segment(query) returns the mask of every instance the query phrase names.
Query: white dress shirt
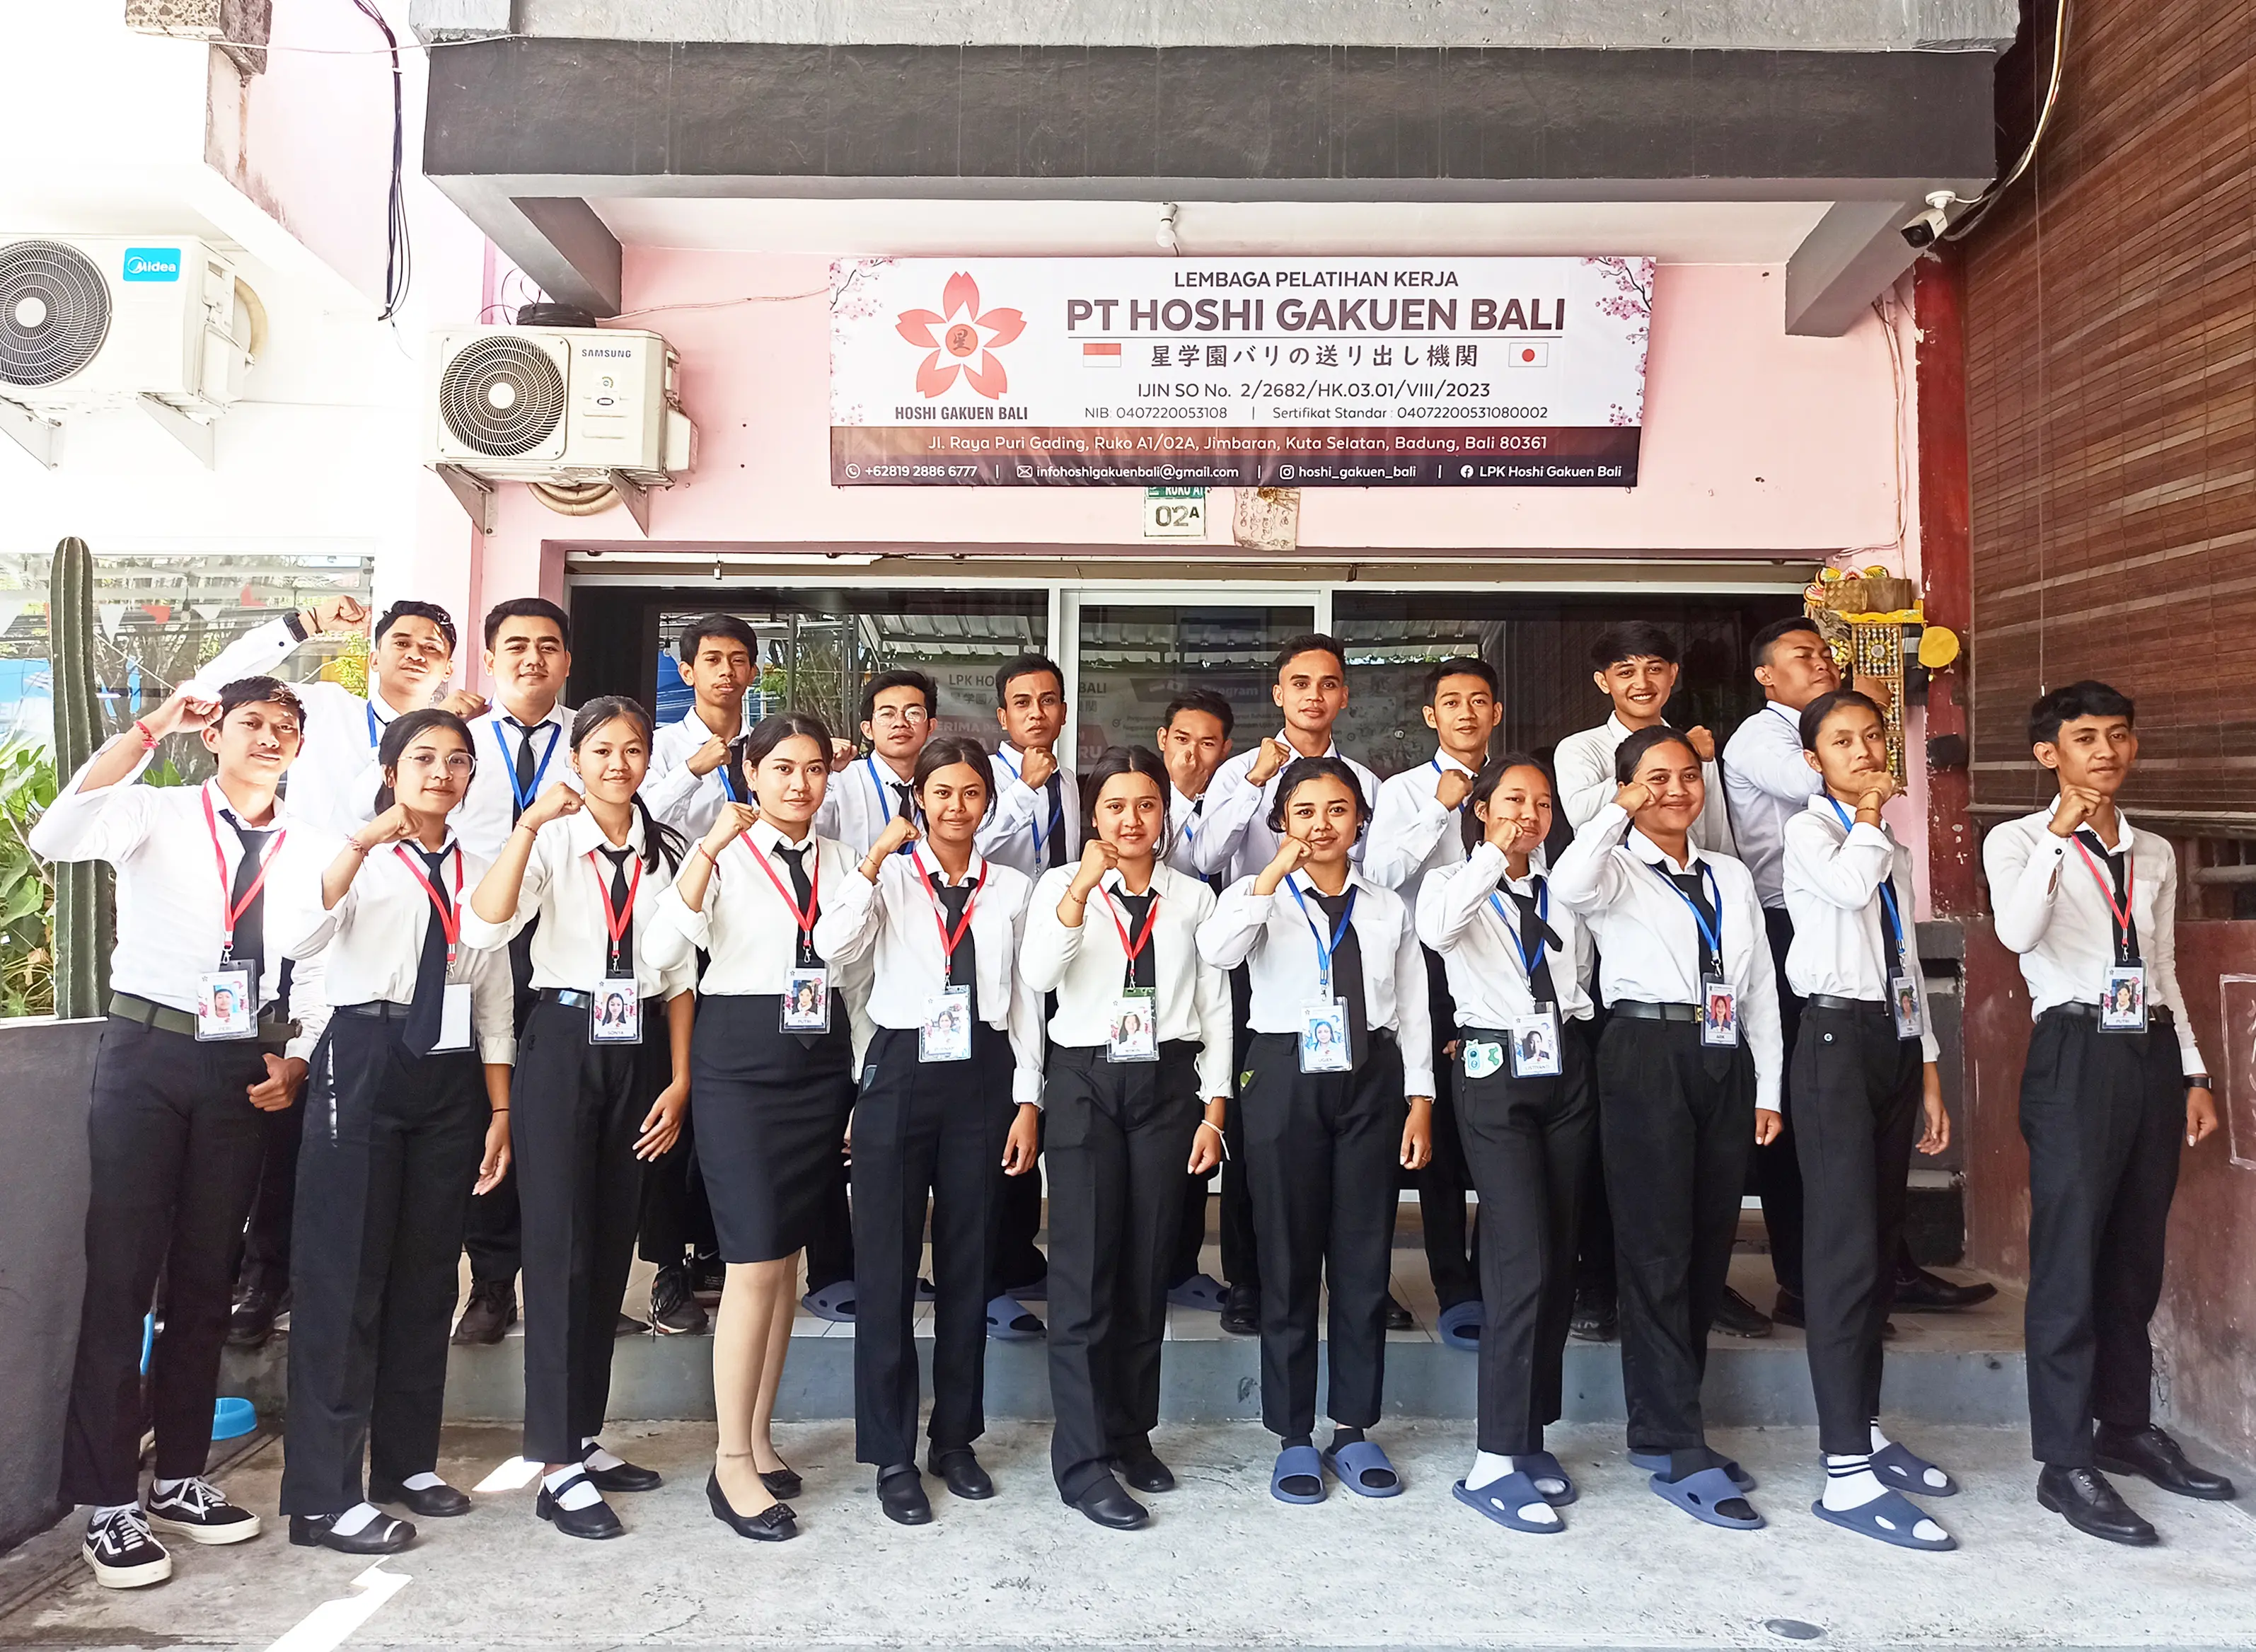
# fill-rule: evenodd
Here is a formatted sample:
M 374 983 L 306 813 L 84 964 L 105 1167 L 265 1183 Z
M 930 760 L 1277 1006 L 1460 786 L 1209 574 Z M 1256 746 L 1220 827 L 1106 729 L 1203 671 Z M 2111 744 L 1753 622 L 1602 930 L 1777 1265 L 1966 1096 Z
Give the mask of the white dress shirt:
M 491 924 L 466 906 L 462 935 L 465 944 L 501 949 L 536 916 L 540 920 L 528 948 L 535 988 L 596 992 L 605 975 L 610 943 L 604 911 L 613 863 L 596 850 L 617 848 L 585 809 L 549 822 L 538 830 L 522 882 L 516 912 L 507 922 Z M 645 1034 L 654 1023 L 648 1017 L 657 1005 L 695 985 L 695 961 L 661 957 L 665 943 L 653 950 L 652 935 L 661 928 L 660 904 L 673 875 L 661 855 L 656 868 L 644 865 L 638 883 L 634 867 L 641 865 L 645 836 L 638 810 L 631 817 L 626 845 L 636 852 L 624 866 L 631 893 L 635 972 L 645 1014 Z
M 897 774 L 885 758 L 873 752 L 857 758 L 846 770 L 828 776 L 824 800 L 812 823 L 818 835 L 842 842 L 852 851 L 856 864 L 870 851 L 883 831 L 902 811 L 903 795 L 895 788 L 909 785 L 909 777 Z M 908 798 L 908 812 L 913 815 L 913 797 Z
M 1305 1009 L 1322 992 L 1322 964 L 1313 922 L 1325 921 L 1306 871 L 1299 871 L 1265 899 L 1255 893 L 1251 876 L 1234 883 L 1222 893 L 1215 913 L 1200 927 L 1199 951 L 1210 964 L 1225 971 L 1246 963 L 1251 984 L 1250 1027 L 1261 1033 L 1299 1035 Z M 1409 909 L 1400 897 L 1350 869 L 1347 887 L 1357 891 L 1350 918 L 1361 956 L 1366 1027 L 1393 1032 L 1402 1053 L 1406 1096 L 1433 1097 L 1432 1028 L 1428 1002 L 1425 960 Z M 1291 891 L 1296 882 L 1308 905 L 1308 916 Z
M 437 914 L 418 875 L 427 870 L 417 844 L 386 844 L 370 851 L 336 907 L 322 910 L 318 889 L 298 917 L 286 950 L 294 959 L 322 958 L 326 1001 L 331 1007 L 383 1001 L 402 1006 L 412 1004 L 427 929 Z M 471 987 L 471 1020 L 480 1060 L 488 1064 L 512 1064 L 515 1052 L 514 990 L 511 962 L 505 950 L 476 946 L 459 943 L 445 979 Z M 466 853 L 451 836 L 441 872 L 443 891 L 458 911 L 463 911 L 489 864 Z M 344 846 L 342 839 L 329 838 L 320 846 L 324 868 Z M 401 856 L 402 850 L 414 858 L 412 867 Z
M 1263 747 L 1259 745 L 1230 758 L 1217 769 L 1205 794 L 1206 806 L 1194 854 L 1195 867 L 1202 873 L 1222 873 L 1231 882 L 1255 876 L 1276 856 L 1280 839 L 1266 824 L 1269 809 L 1290 759 L 1262 786 L 1253 786 L 1248 776 Z M 1344 759 L 1361 787 L 1366 808 L 1374 806 L 1379 783 L 1371 770 L 1353 759 Z M 1367 835 L 1350 850 L 1350 859 L 1359 866 L 1366 851 Z M 1334 742 L 1322 755 L 1344 758 Z M 1276 738 L 1287 739 L 1281 731 Z
M 1082 924 L 1068 928 L 1056 912 L 1076 871 L 1068 865 L 1046 872 L 1032 894 L 1019 967 L 1033 992 L 1057 993 L 1057 1010 L 1047 1029 L 1053 1043 L 1070 1048 L 1104 1048 L 1109 1042 L 1112 1013 L 1127 978 L 1127 957 L 1118 928 L 1126 922 L 1126 909 L 1110 900 L 1113 892 L 1126 893 L 1119 871 L 1108 872 L 1087 902 Z M 1199 957 L 1197 930 L 1216 908 L 1216 894 L 1197 877 L 1156 865 L 1150 887 L 1157 898 L 1149 946 L 1153 953 L 1157 1041 L 1201 1043 L 1197 1070 L 1202 1098 L 1229 1097 L 1233 1049 L 1228 975 Z
M 878 1027 L 912 1032 L 922 1027 L 929 1001 L 945 987 L 948 974 L 936 901 L 924 879 L 953 884 L 921 843 L 910 854 L 888 856 L 874 885 L 857 870 L 824 904 L 814 935 L 817 950 L 836 968 L 873 956 L 874 968 L 868 1008 Z M 969 937 L 975 950 L 976 1014 L 991 1027 L 1008 1034 L 1013 1054 L 1012 1099 L 1016 1104 L 1040 1105 L 1043 1057 L 1040 999 L 1017 964 L 1032 883 L 1014 868 L 975 855 L 965 873 L 979 884 L 969 903 Z
M 692 844 L 701 838 L 719 817 L 723 804 L 733 798 L 726 760 L 702 776 L 691 772 L 687 764 L 712 738 L 712 731 L 694 707 L 682 719 L 658 730 L 653 736 L 650 763 L 642 788 L 645 802 L 659 820 L 681 830 Z
M 1633 731 L 1612 714 L 1602 726 L 1565 737 L 1555 749 L 1554 768 L 1559 803 L 1572 827 L 1578 832 L 1602 808 L 1610 803 L 1620 787 L 1615 777 L 1615 758 L 1620 745 Z M 1733 854 L 1734 846 L 1724 792 L 1717 765 L 1712 761 L 1703 764 L 1705 796 L 1702 815 L 1695 821 L 1690 835 L 1695 845 L 1717 854 Z
M 2114 963 L 2111 878 L 2104 897 L 2099 879 L 2110 877 L 2105 861 L 2094 853 L 2097 879 L 2072 843 L 2049 832 L 2050 808 L 1996 825 L 1984 839 L 1983 854 L 1998 940 L 2019 954 L 2034 1016 L 2065 1003 L 2098 1004 L 2105 971 Z M 2186 1073 L 2207 1073 L 2176 978 L 2175 951 L 2175 858 L 2166 839 L 2136 830 L 2119 811 L 2117 851 L 2130 849 L 2132 915 L 2146 971 L 2148 1006 L 2171 1008 Z
M 1784 906 L 1784 837 L 1789 822 L 1807 811 L 1822 792 L 1822 777 L 1806 760 L 1800 733 L 1800 714 L 1773 700 L 1741 723 L 1722 751 L 1722 767 L 1736 852 L 1752 874 L 1759 899 L 1767 908 Z
M 1461 865 L 1467 857 L 1461 830 L 1463 812 L 1470 804 L 1470 793 L 1457 808 L 1443 808 L 1435 792 L 1445 771 L 1463 774 L 1470 782 L 1478 773 L 1439 750 L 1429 762 L 1391 776 L 1380 784 L 1364 845 L 1362 865 L 1364 874 L 1384 887 L 1396 890 L 1415 908 L 1422 883 L 1429 872 Z
M 519 748 L 524 737 L 502 706 L 470 723 L 476 766 L 464 799 L 450 817 L 450 825 L 469 853 L 490 861 L 497 857 L 520 812 L 514 803 L 512 783 Z M 537 777 L 527 802 L 560 779 L 582 790 L 570 766 L 568 745 L 573 711 L 559 703 L 529 731 Z
M 975 837 L 976 848 L 982 856 L 1020 872 L 1031 882 L 1053 863 L 1071 866 L 1080 855 L 1080 809 L 1075 774 L 1061 764 L 1058 768 L 1059 788 L 1056 811 L 1051 814 L 1047 788 L 1031 788 L 1020 779 L 1024 756 L 1006 742 L 989 760 L 996 801 Z M 1051 851 L 1052 832 L 1057 833 L 1057 848 Z
M 1757 1108 L 1778 1111 L 1782 1060 L 1782 1038 L 1773 966 L 1759 900 L 1743 862 L 1691 843 L 1688 862 L 1680 867 L 1640 831 L 1630 827 L 1626 813 L 1610 801 L 1580 830 L 1555 867 L 1552 893 L 1580 914 L 1597 941 L 1602 994 L 1608 1004 L 1637 1001 L 1698 1006 L 1703 1001 L 1700 976 L 1701 938 L 1693 909 L 1662 871 L 1692 872 L 1705 865 L 1712 869 L 1724 977 L 1734 988 L 1742 1036 L 1754 1061 Z
M 1196 840 L 1205 826 L 1205 798 L 1193 799 L 1169 784 L 1167 851 L 1165 863 L 1175 871 L 1203 880 L 1204 875 L 1195 862 Z
M 1442 956 L 1459 1026 L 1508 1030 L 1512 1018 L 1533 1013 L 1533 999 L 1519 932 L 1520 909 L 1497 892 L 1506 886 L 1523 895 L 1535 895 L 1540 857 L 1531 857 L 1529 879 L 1508 881 L 1505 851 L 1483 841 L 1456 866 L 1435 871 L 1423 879 L 1414 914 L 1421 941 Z M 1561 945 L 1542 944 L 1550 966 L 1557 1013 L 1565 1020 L 1589 1020 L 1594 1009 L 1586 987 L 1590 961 L 1586 933 L 1574 909 L 1545 891 L 1546 921 Z
M 225 813 L 228 801 L 215 780 L 200 787 L 136 785 L 155 752 L 149 751 L 124 780 L 90 792 L 81 789 L 90 758 L 32 827 L 27 840 L 32 851 L 50 861 L 104 861 L 116 868 L 116 942 L 110 963 L 111 989 L 194 1015 L 198 1008 L 200 978 L 219 966 L 225 913 L 243 849 Z M 328 859 L 319 829 L 279 807 L 267 827 L 286 834 L 269 861 L 262 908 L 263 971 L 257 989 L 262 1007 L 277 999 L 286 943 L 309 897 L 317 905 L 320 874 Z M 308 1059 L 327 1015 L 298 1013 L 301 1031 L 286 1053 Z M 203 813 L 207 796 L 213 808 L 225 879 L 213 853 L 213 834 Z M 307 972 L 293 969 L 293 999 L 309 1004 L 319 994 L 299 989 Z
M 1902 927 L 1903 966 L 1917 985 L 1921 1017 L 1923 1060 L 1932 1063 L 1941 1059 L 1916 946 L 1912 852 L 1885 826 L 1857 822 L 1844 828 L 1829 796 L 1821 792 L 1785 824 L 1782 856 L 1783 897 L 1794 929 L 1785 965 L 1788 987 L 1798 995 L 1825 994 L 1888 1006 L 1893 963 L 1888 949 L 1880 883 L 1889 880 Z

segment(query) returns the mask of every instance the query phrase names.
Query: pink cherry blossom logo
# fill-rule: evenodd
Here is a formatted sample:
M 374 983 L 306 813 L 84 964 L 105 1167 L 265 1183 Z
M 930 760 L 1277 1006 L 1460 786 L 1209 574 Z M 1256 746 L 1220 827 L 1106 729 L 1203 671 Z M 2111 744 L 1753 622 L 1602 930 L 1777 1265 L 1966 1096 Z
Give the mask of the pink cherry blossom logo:
M 930 352 L 918 368 L 916 389 L 929 399 L 948 391 L 960 372 L 971 390 L 990 399 L 999 399 L 1008 385 L 1004 364 L 991 352 L 1013 342 L 1025 328 L 1025 317 L 1018 309 L 999 308 L 981 312 L 979 290 L 971 274 L 959 271 L 949 278 L 943 289 L 941 312 L 914 308 L 899 314 L 896 330 L 907 342 Z

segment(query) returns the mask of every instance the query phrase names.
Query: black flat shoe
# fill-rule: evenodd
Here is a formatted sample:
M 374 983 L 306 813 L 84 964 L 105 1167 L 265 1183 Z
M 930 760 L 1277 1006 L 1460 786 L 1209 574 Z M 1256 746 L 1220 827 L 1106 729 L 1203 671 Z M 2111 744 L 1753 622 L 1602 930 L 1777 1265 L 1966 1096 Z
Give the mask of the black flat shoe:
M 1124 1530 L 1139 1528 L 1149 1523 L 1149 1511 L 1130 1495 L 1109 1473 L 1075 1500 L 1073 1506 L 1096 1524 L 1112 1529 Z
M 739 1536 L 753 1541 L 775 1542 L 786 1541 L 798 1535 L 794 1512 L 787 1504 L 779 1501 L 749 1517 L 735 1511 L 719 1486 L 716 1471 L 709 1475 L 706 1490 L 712 1514 L 730 1527 Z
M 1997 1295 L 1997 1286 L 1985 1281 L 1968 1285 L 1956 1283 L 1906 1261 L 1900 1262 L 1896 1272 L 1892 1307 L 1910 1311 L 1946 1311 L 1962 1309 L 1984 1303 Z
M 1171 1469 L 1149 1451 L 1138 1456 L 1114 1459 L 1114 1466 L 1122 1479 L 1135 1491 L 1149 1493 L 1159 1493 L 1176 1490 L 1178 1482 Z
M 1387 1300 L 1384 1327 L 1389 1331 L 1406 1331 L 1416 1329 L 1417 1322 L 1408 1309 L 1390 1294 Z
M 1806 1326 L 1806 1309 L 1802 1295 L 1782 1288 L 1778 1290 L 1771 1317 L 1774 1324 L 1801 1329 Z
M 367 1500 L 377 1504 L 397 1504 L 406 1507 L 417 1516 L 427 1518 L 449 1518 L 466 1514 L 475 1507 L 471 1497 L 448 1483 L 419 1489 L 370 1483 Z
M 663 1484 L 663 1478 L 658 1472 L 630 1463 L 623 1462 L 604 1470 L 587 1466 L 585 1472 L 589 1481 L 601 1492 L 634 1493 L 656 1490 Z
M 1727 1287 L 1714 1317 L 1713 1329 L 1741 1338 L 1758 1338 L 1771 1336 L 1773 1330 L 1772 1320 L 1743 1296 Z
M 1232 1285 L 1229 1288 L 1219 1322 L 1221 1329 L 1226 1333 L 1244 1337 L 1258 1336 L 1259 1301 L 1258 1290 L 1249 1287 Z
M 760 1471 L 759 1477 L 763 1485 L 772 1495 L 780 1499 L 798 1496 L 804 1492 L 803 1479 L 787 1465 L 777 1471 Z
M 408 1522 L 389 1516 L 380 1516 L 350 1535 L 339 1533 L 333 1528 L 334 1516 L 307 1516 L 293 1514 L 290 1518 L 289 1541 L 293 1545 L 325 1547 L 342 1553 L 362 1556 L 393 1554 L 407 1548 L 415 1539 L 415 1528 Z
M 881 1473 L 876 1486 L 882 1510 L 890 1520 L 905 1526 L 920 1526 L 933 1522 L 933 1513 L 920 1475 L 913 1465 L 903 1465 Z
M 927 1461 L 928 1471 L 943 1481 L 953 1496 L 969 1500 L 984 1500 L 996 1495 L 994 1483 L 969 1446 L 934 1454 Z
M 2130 1546 L 2150 1546 L 2159 1540 L 2154 1528 L 2124 1501 L 2112 1486 L 2097 1469 L 2047 1465 L 2041 1471 L 2037 1488 L 2039 1502 L 2047 1509 L 2062 1514 L 2073 1528 L 2096 1537 Z
M 597 1540 L 623 1536 L 624 1529 L 608 1503 L 599 1500 L 595 1503 L 577 1509 L 565 1509 L 544 1482 L 536 1500 L 536 1513 L 540 1519 L 550 1521 L 560 1532 L 570 1536 Z M 584 1471 L 568 1479 L 563 1489 L 568 1491 L 575 1485 L 589 1479 Z
M 2192 1465 L 2175 1440 L 2161 1428 L 2151 1425 L 2138 1430 L 2119 1430 L 2104 1424 L 2095 1424 L 2094 1443 L 2096 1465 L 2111 1473 L 2137 1475 L 2175 1494 L 2203 1500 L 2231 1500 L 2237 1493 L 2231 1479 Z
M 1614 1342 L 1618 1336 L 1618 1317 L 1615 1299 L 1594 1293 L 1583 1293 L 1576 1295 L 1570 1322 L 1569 1335 L 1576 1340 L 1597 1343 Z

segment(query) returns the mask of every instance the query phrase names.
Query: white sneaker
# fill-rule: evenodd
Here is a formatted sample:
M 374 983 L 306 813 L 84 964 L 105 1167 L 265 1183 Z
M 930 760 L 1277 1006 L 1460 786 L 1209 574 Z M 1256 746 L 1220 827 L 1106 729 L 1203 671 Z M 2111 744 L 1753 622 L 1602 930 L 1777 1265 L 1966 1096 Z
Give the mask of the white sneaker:
M 104 1521 L 89 1523 L 82 1552 L 101 1586 L 116 1589 L 138 1588 L 165 1581 L 172 1574 L 173 1562 L 168 1551 L 154 1538 L 140 1509 L 136 1507 L 121 1509 Z
M 217 1487 L 200 1477 L 185 1480 L 168 1493 L 160 1493 L 152 1486 L 147 1503 L 149 1524 L 158 1529 L 180 1534 L 201 1545 L 226 1545 L 255 1538 L 261 1531 L 261 1520 L 255 1513 L 232 1505 Z

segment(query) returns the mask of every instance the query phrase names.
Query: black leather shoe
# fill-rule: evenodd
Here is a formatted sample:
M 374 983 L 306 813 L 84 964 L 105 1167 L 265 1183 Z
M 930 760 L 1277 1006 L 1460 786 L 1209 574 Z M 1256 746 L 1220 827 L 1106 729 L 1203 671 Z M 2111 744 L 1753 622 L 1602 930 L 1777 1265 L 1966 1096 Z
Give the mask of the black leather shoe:
M 656 1490 L 663 1484 L 662 1477 L 658 1472 L 630 1463 L 622 1462 L 612 1467 L 601 1469 L 589 1466 L 585 1469 L 587 1478 L 600 1491 L 606 1493 L 643 1493 Z
M 450 1338 L 455 1345 L 488 1345 L 500 1341 L 509 1326 L 517 1321 L 518 1311 L 511 1281 L 473 1281 L 465 1308 Z
M 370 1482 L 367 1500 L 378 1504 L 394 1504 L 404 1506 L 420 1518 L 448 1518 L 467 1514 L 474 1507 L 472 1498 L 448 1483 L 419 1489 Z
M 1804 1329 L 1806 1321 L 1805 1303 L 1802 1296 L 1782 1287 L 1778 1291 L 1771 1317 L 1774 1324 Z
M 352 1534 L 340 1534 L 332 1528 L 335 1516 L 293 1515 L 290 1519 L 289 1542 L 295 1546 L 323 1546 L 342 1553 L 363 1556 L 392 1554 L 407 1548 L 416 1537 L 412 1524 L 390 1516 L 379 1516 Z
M 249 1290 L 230 1314 L 226 1337 L 228 1345 L 251 1349 L 262 1345 L 273 1333 L 275 1319 L 286 1302 L 286 1293 L 259 1285 Z
M 804 1492 L 803 1479 L 786 1465 L 779 1470 L 759 1472 L 759 1478 L 766 1490 L 779 1499 L 798 1496 Z
M 953 1496 L 970 1500 L 983 1500 L 995 1496 L 995 1486 L 991 1477 L 978 1462 L 971 1447 L 962 1447 L 933 1454 L 927 1460 L 927 1470 L 943 1481 Z
M 751 1516 L 737 1514 L 717 1483 L 717 1472 L 709 1474 L 707 1491 L 709 1507 L 715 1517 L 728 1524 L 739 1536 L 753 1541 L 783 1542 L 797 1535 L 794 1510 L 780 1500 Z
M 1773 1330 L 1772 1320 L 1743 1296 L 1727 1287 L 1714 1317 L 1713 1329 L 1741 1338 L 1758 1338 L 1771 1336 Z
M 2039 1502 L 2047 1509 L 2062 1514 L 2073 1528 L 2096 1537 L 2130 1546 L 2149 1546 L 2159 1541 L 2155 1529 L 2123 1500 L 2111 1483 L 2097 1469 L 2047 1465 L 2041 1471 L 2037 1487 Z
M 1949 1310 L 1962 1309 L 1986 1302 L 1997 1295 L 1997 1286 L 1984 1281 L 1969 1285 L 1958 1284 L 1917 1267 L 1906 1258 L 1900 1258 L 1896 1272 L 1893 1308 L 1913 1311 Z
M 887 1517 L 900 1525 L 917 1526 L 932 1523 L 934 1515 L 920 1478 L 913 1465 L 901 1465 L 880 1472 L 877 1487 L 881 1507 Z
M 2175 1440 L 2161 1429 L 2152 1425 L 2138 1430 L 2119 1430 L 2100 1423 L 2093 1430 L 2097 1466 L 2111 1473 L 2140 1475 L 2174 1494 L 2205 1500 L 2231 1500 L 2237 1495 L 2233 1483 L 2226 1477 L 2192 1465 Z
M 550 1521 L 560 1532 L 570 1536 L 596 1540 L 614 1538 L 624 1535 L 624 1528 L 612 1508 L 599 1498 L 595 1503 L 575 1509 L 565 1509 L 544 1483 L 536 1500 L 536 1513 L 540 1519 Z M 589 1477 L 584 1472 L 567 1481 L 565 1490 Z
M 1387 1301 L 1384 1328 L 1389 1331 L 1406 1331 L 1416 1329 L 1417 1322 L 1408 1309 L 1401 1303 L 1390 1293 Z
M 1250 1287 L 1232 1285 L 1229 1288 L 1219 1321 L 1221 1329 L 1226 1333 L 1246 1337 L 1258 1336 L 1259 1331 L 1259 1298 L 1258 1290 Z
M 1618 1305 L 1613 1296 L 1595 1292 L 1579 1292 L 1576 1298 L 1569 1327 L 1569 1335 L 1576 1340 L 1597 1343 L 1616 1341 L 1618 1334 Z
M 1152 1452 L 1147 1451 L 1139 1455 L 1114 1459 L 1114 1466 L 1122 1479 L 1135 1491 L 1149 1493 L 1160 1493 L 1176 1490 L 1178 1483 L 1171 1470 Z
M 1109 1473 L 1074 1500 L 1074 1507 L 1094 1522 L 1109 1528 L 1120 1530 L 1135 1529 L 1149 1523 L 1149 1511 L 1130 1495 Z

